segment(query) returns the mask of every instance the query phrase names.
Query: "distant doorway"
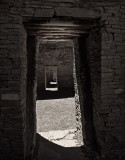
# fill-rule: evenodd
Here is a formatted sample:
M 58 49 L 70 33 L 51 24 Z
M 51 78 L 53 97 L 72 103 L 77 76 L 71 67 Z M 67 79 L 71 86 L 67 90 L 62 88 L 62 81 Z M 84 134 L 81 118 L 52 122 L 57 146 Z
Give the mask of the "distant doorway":
M 93 114 L 95 117 L 95 109 L 93 112 L 93 100 L 98 103 L 98 95 L 95 98 L 96 93 L 100 93 L 100 74 L 97 74 L 97 72 L 100 73 L 100 45 L 95 46 L 91 41 L 98 42 L 97 40 L 102 36 L 98 33 L 96 37 L 93 33 L 93 29 L 87 36 L 79 38 L 79 37 L 74 39 L 71 37 L 73 40 L 73 67 L 69 67 L 69 65 L 65 65 L 62 62 L 63 67 L 58 65 L 58 74 L 61 73 L 59 68 L 64 69 L 65 77 L 68 77 L 68 72 L 66 75 L 66 71 L 73 69 L 74 86 L 75 92 L 75 119 L 77 123 L 77 129 L 78 137 L 82 132 L 83 138 L 77 138 L 84 141 L 85 147 L 90 147 L 90 150 L 93 146 L 96 147 L 95 130 L 93 123 Z M 46 44 L 44 42 L 44 47 L 47 51 L 45 49 L 45 54 L 48 54 L 49 62 L 43 65 L 44 67 L 39 67 L 39 71 L 42 71 L 42 74 L 36 70 L 36 63 L 42 59 L 44 63 L 45 61 L 44 56 L 44 52 L 41 52 L 42 58 L 37 60 L 36 53 L 38 47 L 36 46 L 36 41 L 35 37 L 28 36 L 27 43 L 27 65 L 28 70 L 27 79 L 27 110 L 26 114 L 29 115 L 25 118 L 27 118 L 27 147 L 29 150 L 32 146 L 32 144 L 35 144 L 36 132 L 39 133 L 39 132 L 36 128 L 36 110 L 35 112 L 36 106 L 36 93 L 36 86 L 39 86 L 36 75 L 36 71 L 38 74 L 37 75 L 42 75 L 42 78 L 39 80 L 44 84 L 39 87 L 41 92 L 40 99 L 37 98 L 37 100 L 41 100 L 51 99 L 50 95 L 46 97 L 45 92 L 45 88 L 49 88 L 52 84 L 53 87 L 57 81 L 58 92 L 51 92 L 52 95 L 59 92 L 61 88 L 60 87 L 64 81 L 63 77 L 60 78 L 60 75 L 56 76 L 56 82 L 55 80 L 53 70 L 49 69 L 45 72 L 45 65 L 57 65 L 57 63 L 54 64 L 51 56 L 53 51 L 55 53 L 54 49 L 50 48 L 50 52 L 48 51 L 48 47 L 45 47 Z M 64 50 L 60 50 L 62 51 L 56 53 L 64 53 L 58 60 L 63 60 L 65 52 L 62 52 Z M 68 80 L 64 84 L 69 87 L 69 85 L 72 82 Z M 74 30 L 79 31 L 79 26 L 74 26 L 73 24 Z M 60 107 L 56 107 L 57 108 L 53 110 L 61 114 L 61 112 L 56 110 Z M 55 141 L 61 138 L 57 137 L 51 140 Z M 46 125 L 46 122 L 41 122 L 41 126 Z M 51 106 L 47 106 L 45 110 L 49 110 Z M 31 119 L 33 122 L 35 126 L 31 125 Z M 62 109 L 67 109 L 63 104 Z M 58 119 L 57 117 L 57 122 L 60 120 L 60 114 Z M 43 104 L 38 108 L 45 107 Z M 58 37 L 54 37 L 54 40 L 57 40 Z M 59 54 L 53 56 L 57 58 Z M 54 117 L 58 114 L 53 113 Z M 48 44 L 51 41 L 47 39 Z M 95 53 L 95 47 L 98 50 Z M 43 42 L 45 38 L 42 37 L 42 38 Z M 64 91 L 66 91 L 67 93 L 67 87 Z M 63 97 L 63 99 L 65 95 L 63 92 Z M 46 81 L 44 76 L 46 75 Z M 40 117 L 44 117 L 41 114 Z M 41 131 L 45 133 L 45 130 Z M 62 98 L 61 96 L 57 99 Z M 65 116 L 64 112 L 62 115 Z M 66 116 L 64 119 L 67 120 Z M 97 81 L 99 83 L 96 83 L 96 79 Z M 68 69 L 65 68 L 68 66 Z M 68 26 L 69 28 L 72 26 Z M 46 117 L 48 118 L 48 114 Z M 66 61 L 67 64 L 67 58 Z M 53 143 L 52 146 L 53 149 Z M 48 28 L 48 23 L 47 26 Z M 60 105 L 60 100 L 59 103 Z M 69 111 L 68 114 L 69 116 Z M 82 124 L 81 122 L 82 119 Z M 66 136 L 67 138 L 67 133 Z M 48 142 L 49 138 L 47 141 Z M 34 48 L 33 47 L 34 44 Z M 97 97 L 97 101 L 96 98 Z
M 57 75 L 57 66 L 45 66 L 45 90 L 50 91 L 58 91 Z
M 74 46 L 72 41 L 64 41 L 63 43 L 61 42 L 46 42 L 46 44 L 41 42 L 39 45 L 38 61 L 37 82 L 40 83 L 42 82 L 41 88 L 39 87 L 40 85 L 38 83 L 38 89 L 40 88 L 42 95 L 41 93 L 41 98 L 37 99 L 36 104 L 37 126 L 37 133 L 47 140 L 50 144 L 50 142 L 64 147 L 79 147 L 83 145 L 83 141 L 78 139 L 76 121 L 76 115 L 75 96 L 73 70 L 74 63 L 73 58 L 73 50 Z M 46 98 L 45 96 L 46 93 Z M 82 137 L 82 132 L 81 135 Z

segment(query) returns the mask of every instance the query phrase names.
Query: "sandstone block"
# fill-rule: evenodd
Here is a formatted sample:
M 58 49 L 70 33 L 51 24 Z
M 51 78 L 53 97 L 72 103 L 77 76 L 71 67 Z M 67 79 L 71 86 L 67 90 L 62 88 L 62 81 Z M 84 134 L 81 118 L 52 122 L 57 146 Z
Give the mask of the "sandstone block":
M 2 100 L 20 100 L 20 98 L 18 94 L 2 94 L 1 97 Z
M 120 88 L 115 90 L 115 94 L 120 94 L 124 92 L 124 89 Z
M 36 9 L 34 13 L 34 16 L 37 17 L 53 17 L 54 14 L 54 10 L 52 9 Z
M 99 18 L 101 16 L 99 11 L 91 10 L 80 8 L 71 8 L 61 7 L 57 7 L 56 9 L 55 7 L 56 16 L 65 16 L 70 17 L 85 18 Z
M 23 8 L 21 12 L 23 16 L 32 16 L 34 12 L 34 9 L 32 8 Z

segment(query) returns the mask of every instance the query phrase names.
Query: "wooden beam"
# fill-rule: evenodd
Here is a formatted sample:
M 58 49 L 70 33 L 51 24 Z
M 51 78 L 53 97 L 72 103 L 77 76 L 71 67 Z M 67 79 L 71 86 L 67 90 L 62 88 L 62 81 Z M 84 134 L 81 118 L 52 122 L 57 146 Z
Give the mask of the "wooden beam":
M 72 39 L 64 38 L 66 39 L 41 39 L 40 37 L 39 42 L 61 42 L 68 41 L 72 41 Z
M 62 30 L 64 31 L 60 30 L 59 31 L 57 30 L 48 30 L 50 31 L 44 30 L 37 30 L 33 31 L 35 30 L 31 30 L 27 32 L 30 34 L 35 34 L 33 35 L 38 34 L 84 34 L 88 33 L 88 30 Z
M 76 38 L 74 37 L 79 37 L 79 35 L 58 35 L 54 36 L 52 35 L 42 36 L 41 34 L 41 38 L 43 39 L 52 38 L 50 39 L 61 38 L 69 38 L 69 39 L 73 37 Z
M 89 29 L 90 30 L 93 26 L 93 24 L 87 24 L 82 23 L 82 25 L 78 23 L 79 24 L 76 24 L 72 21 L 68 22 L 69 21 L 65 22 L 54 22 L 38 23 L 30 23 L 25 25 L 26 30 L 27 28 L 27 32 L 29 35 L 40 36 L 38 35 L 43 36 L 55 36 L 60 35 L 60 36 L 64 35 L 66 36 L 70 34 L 77 36 L 75 37 L 82 35 L 87 34 Z
M 94 26 L 87 25 L 77 26 L 58 26 L 54 25 L 56 26 L 26 26 L 26 29 L 29 30 L 61 30 L 72 29 L 79 30 L 90 29 Z
M 75 23 L 72 21 L 73 22 L 65 21 L 57 21 L 59 22 L 55 21 L 57 22 L 48 22 L 34 23 L 28 23 L 24 24 L 26 28 L 27 27 L 31 27 L 29 26 L 36 27 L 40 27 L 47 26 L 51 27 L 56 26 L 60 26 L 64 27 L 62 26 L 67 27 L 65 26 L 73 27 L 71 26 L 77 27 L 85 25 L 86 26 L 90 26 L 90 27 L 96 24 L 94 23 L 96 22 L 90 22 L 92 23 L 88 22 L 84 22 L 84 20 L 82 23 L 82 21 Z
M 46 37 L 47 36 L 51 36 L 55 37 L 56 36 L 67 36 L 76 37 L 81 36 L 87 34 L 87 32 L 83 33 L 79 34 L 81 33 L 68 33 L 62 32 L 64 33 L 30 33 L 30 35 L 32 35 L 36 36 L 34 35 L 39 36 Z

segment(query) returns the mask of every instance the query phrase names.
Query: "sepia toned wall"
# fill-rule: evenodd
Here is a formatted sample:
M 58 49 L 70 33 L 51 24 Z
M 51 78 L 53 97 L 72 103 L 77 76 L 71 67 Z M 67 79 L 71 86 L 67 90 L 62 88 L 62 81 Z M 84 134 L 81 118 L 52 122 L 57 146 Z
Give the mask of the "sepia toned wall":
M 51 43 L 40 43 L 39 46 L 39 52 L 37 64 L 37 91 L 41 93 L 44 92 L 45 92 L 45 67 L 48 66 L 57 66 L 57 77 L 58 87 L 58 91 L 67 91 L 68 93 L 68 90 L 72 92 L 73 92 L 74 88 L 73 75 L 73 46 L 71 42 L 61 42 L 53 43 L 49 42 Z
M 32 126 L 27 127 L 28 123 L 27 116 L 27 108 L 30 109 L 26 104 L 27 98 L 26 94 L 27 90 L 27 48 L 27 33 L 25 28 L 23 22 L 27 22 L 35 19 L 57 17 L 70 17 L 86 19 L 96 19 L 99 21 L 99 25 L 91 30 L 85 40 L 86 47 L 86 68 L 88 65 L 89 71 L 91 96 L 91 116 L 90 120 L 94 124 L 90 123 L 91 126 L 92 132 L 97 145 L 97 151 L 101 160 L 125 159 L 125 102 L 125 45 L 125 2 L 121 0 L 117 1 L 106 1 L 94 0 L 90 1 L 82 0 L 69 0 L 68 2 L 65 0 L 40 0 L 34 1 L 28 0 L 24 1 L 6 0 L 1 0 L 0 3 L 0 143 L 0 157 L 2 160 L 9 159 L 22 160 L 31 157 L 35 144 L 35 126 L 31 134 L 29 131 Z M 81 105 L 81 113 L 83 116 L 83 122 L 85 122 L 84 118 L 85 116 L 83 93 L 84 86 L 78 82 L 80 99 Z M 34 124 L 35 125 L 35 108 L 29 113 Z M 85 73 L 82 69 L 78 71 L 80 74 L 77 78 L 81 76 Z M 32 82 L 31 84 L 36 84 L 36 79 Z M 75 62 L 79 64 L 80 58 Z M 34 48 L 38 45 L 34 42 Z M 36 49 L 33 53 L 34 55 L 37 49 Z M 35 96 L 35 89 L 33 94 Z M 81 63 L 79 67 L 83 64 Z M 31 140 L 28 139 L 29 136 Z M 32 134 L 32 136 L 28 135 Z

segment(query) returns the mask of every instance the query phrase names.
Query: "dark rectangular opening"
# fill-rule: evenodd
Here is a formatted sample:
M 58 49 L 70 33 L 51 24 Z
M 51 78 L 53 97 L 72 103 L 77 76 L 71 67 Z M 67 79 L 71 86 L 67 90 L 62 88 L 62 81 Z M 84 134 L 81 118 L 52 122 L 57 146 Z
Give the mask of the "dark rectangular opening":
M 58 91 L 58 87 L 57 74 L 57 70 L 58 70 L 57 66 L 45 66 L 45 90 L 48 91 Z

